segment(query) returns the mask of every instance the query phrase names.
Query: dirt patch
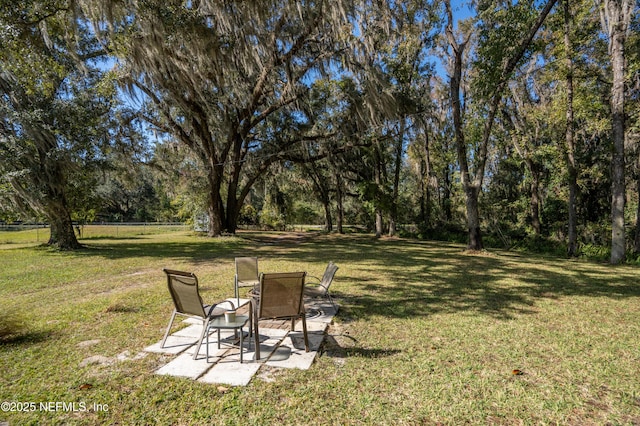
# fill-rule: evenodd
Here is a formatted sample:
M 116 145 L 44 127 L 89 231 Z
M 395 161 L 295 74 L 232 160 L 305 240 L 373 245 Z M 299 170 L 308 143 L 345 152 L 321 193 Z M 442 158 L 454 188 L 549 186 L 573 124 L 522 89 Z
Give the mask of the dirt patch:
M 84 359 L 79 363 L 80 367 L 84 367 L 93 365 L 104 366 L 110 366 L 119 362 L 122 362 L 130 360 L 136 361 L 145 358 L 148 354 L 144 352 L 139 352 L 133 356 L 129 351 L 125 351 L 113 357 L 109 357 L 101 355 L 95 355 Z
M 356 341 L 350 334 L 347 328 L 338 323 L 332 323 L 328 328 L 323 347 L 321 352 L 323 356 L 327 356 L 333 359 L 334 363 L 338 366 L 342 366 L 345 364 L 348 353 L 347 349 L 353 347 Z
M 263 365 L 256 376 L 265 382 L 270 383 L 277 381 L 278 377 L 284 375 L 284 369 L 272 367 L 267 365 Z
M 112 358 L 107 357 L 105 356 L 99 355 L 95 355 L 90 357 L 86 358 L 79 363 L 80 367 L 85 367 L 91 365 L 110 365 L 114 363 L 116 361 Z
M 77 346 L 82 348 L 83 347 L 87 347 L 95 345 L 101 342 L 101 340 L 99 339 L 95 339 L 93 340 L 89 340 L 83 341 L 78 343 Z

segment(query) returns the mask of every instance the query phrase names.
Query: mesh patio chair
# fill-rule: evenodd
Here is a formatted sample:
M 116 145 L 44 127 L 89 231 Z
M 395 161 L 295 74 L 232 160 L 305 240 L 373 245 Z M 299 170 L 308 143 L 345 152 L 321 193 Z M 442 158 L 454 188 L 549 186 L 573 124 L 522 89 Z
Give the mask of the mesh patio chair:
M 188 272 L 179 271 L 167 269 L 163 269 L 167 277 L 168 288 L 174 303 L 174 310 L 160 346 L 162 348 L 165 344 L 176 316 L 179 315 L 197 319 L 202 321 L 203 329 L 199 338 L 197 344 L 193 359 L 197 359 L 197 356 L 208 329 L 209 322 L 213 319 L 224 314 L 229 308 L 225 308 L 219 305 L 224 303 L 228 303 L 231 309 L 235 309 L 233 302 L 227 300 L 211 305 L 204 305 L 198 289 L 198 280 L 195 274 Z
M 251 287 L 256 291 L 260 283 L 258 268 L 258 259 L 255 257 L 237 257 L 235 260 L 235 270 L 236 268 L 234 283 L 235 296 L 237 300 L 237 304 L 240 305 L 240 300 L 239 289 L 242 287 Z
M 305 349 L 309 352 L 309 345 L 308 341 L 306 319 L 303 297 L 305 277 L 306 272 L 294 272 L 292 273 L 268 273 L 260 275 L 260 286 L 259 297 L 255 297 L 253 302 L 254 310 L 253 320 L 256 351 L 255 359 L 260 360 L 259 329 L 259 320 L 276 319 L 291 319 L 291 331 L 295 331 L 295 321 L 300 317 L 302 321 Z
M 329 262 L 321 279 L 312 276 L 308 277 L 313 281 L 306 281 L 305 286 L 304 295 L 310 297 L 326 297 L 331 303 L 334 309 L 337 311 L 337 307 L 329 291 L 336 272 L 340 268 L 332 262 Z

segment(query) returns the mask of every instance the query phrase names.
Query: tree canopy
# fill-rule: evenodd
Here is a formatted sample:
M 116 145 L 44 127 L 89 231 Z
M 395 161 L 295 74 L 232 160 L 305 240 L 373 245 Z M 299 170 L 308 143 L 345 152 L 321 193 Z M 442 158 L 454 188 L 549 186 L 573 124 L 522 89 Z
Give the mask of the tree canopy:
M 92 36 L 86 20 L 82 20 L 72 3 L 28 1 L 18 4 L 2 1 L 0 44 L 4 47 L 0 51 L 0 169 L 5 184 L 3 197 L 34 215 L 44 217 L 51 226 L 50 244 L 67 250 L 79 247 L 72 225 L 72 212 L 89 203 L 94 180 L 90 172 L 101 160 L 105 148 L 111 145 L 119 131 L 111 113 L 116 91 L 98 67 L 98 59 L 107 53 Z
M 72 218 L 86 217 L 190 220 L 205 211 L 211 237 L 234 231 L 244 223 L 280 227 L 292 222 L 311 221 L 342 232 L 346 223 L 365 227 L 379 235 L 401 233 L 404 223 L 423 238 L 465 236 L 469 249 L 482 249 L 486 238 L 509 247 L 519 244 L 561 241 L 571 256 L 591 246 L 611 246 L 611 263 L 623 261 L 628 250 L 640 252 L 639 230 L 640 152 L 638 148 L 638 5 L 630 1 L 572 2 L 551 0 L 454 2 L 400 1 L 270 1 L 225 2 L 213 0 L 165 1 L 31 0 L 18 5 L 2 1 L 2 32 L 0 186 L 3 202 L 0 211 L 6 221 L 24 207 L 40 213 L 55 229 L 71 227 Z M 67 230 L 68 247 L 76 245 Z

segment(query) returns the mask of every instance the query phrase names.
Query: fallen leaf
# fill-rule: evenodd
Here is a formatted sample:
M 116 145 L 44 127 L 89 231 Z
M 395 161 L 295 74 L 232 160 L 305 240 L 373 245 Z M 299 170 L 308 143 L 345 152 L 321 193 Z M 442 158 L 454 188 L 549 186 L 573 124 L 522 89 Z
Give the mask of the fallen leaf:
M 92 388 L 94 386 L 91 384 L 85 383 L 81 385 L 80 385 L 79 389 L 82 390 L 87 390 Z
M 219 392 L 224 394 L 225 393 L 229 390 L 229 388 L 222 386 L 218 386 L 217 389 Z
M 522 371 L 518 369 L 514 369 L 513 371 L 512 369 L 512 374 L 515 375 L 522 375 L 525 373 L 523 372 Z

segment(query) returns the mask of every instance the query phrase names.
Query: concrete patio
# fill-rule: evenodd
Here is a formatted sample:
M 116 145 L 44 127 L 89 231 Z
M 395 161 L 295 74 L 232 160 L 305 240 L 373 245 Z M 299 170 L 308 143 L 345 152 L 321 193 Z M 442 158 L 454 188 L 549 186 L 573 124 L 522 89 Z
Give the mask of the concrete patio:
M 209 337 L 209 360 L 206 356 L 206 339 L 204 340 L 197 357 L 193 359 L 196 344 L 202 330 L 201 322 L 190 319 L 183 321 L 184 326 L 169 336 L 163 349 L 159 342 L 146 348 L 143 351 L 175 356 L 171 361 L 156 370 L 156 374 L 183 377 L 208 383 L 236 386 L 246 386 L 262 367 L 308 369 L 312 364 L 324 340 L 326 329 L 332 321 L 336 311 L 329 301 L 322 299 L 305 300 L 307 315 L 307 326 L 310 351 L 305 352 L 301 320 L 296 323 L 295 331 L 290 332 L 290 321 L 260 321 L 260 360 L 255 360 L 254 337 L 250 338 L 245 333 L 243 344 L 243 363 L 240 363 L 240 354 L 239 341 L 231 330 L 221 330 L 221 348 L 218 350 L 217 331 L 212 331 Z M 247 298 L 240 301 L 247 302 Z

